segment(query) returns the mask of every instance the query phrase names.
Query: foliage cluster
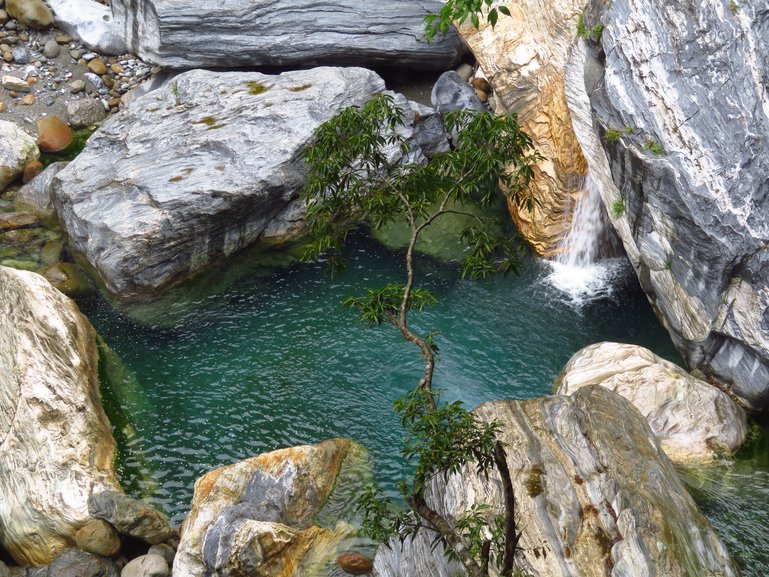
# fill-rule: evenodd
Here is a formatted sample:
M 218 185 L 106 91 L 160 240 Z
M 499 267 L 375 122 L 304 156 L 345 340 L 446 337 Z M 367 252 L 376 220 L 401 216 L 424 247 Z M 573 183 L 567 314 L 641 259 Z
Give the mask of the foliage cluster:
M 429 14 L 424 17 L 427 42 L 431 41 L 438 32 L 444 35 L 448 32 L 453 21 L 462 26 L 468 19 L 477 30 L 480 26 L 480 15 L 484 9 L 488 10 L 486 17 L 492 28 L 496 25 L 500 14 L 510 16 L 510 10 L 505 6 L 492 7 L 493 0 L 446 0 L 444 7 L 437 13 Z

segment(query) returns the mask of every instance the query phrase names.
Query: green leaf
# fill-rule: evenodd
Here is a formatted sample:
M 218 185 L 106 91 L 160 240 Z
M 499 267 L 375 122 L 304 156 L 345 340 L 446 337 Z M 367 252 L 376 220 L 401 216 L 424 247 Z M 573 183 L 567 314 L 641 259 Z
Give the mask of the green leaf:
M 509 10 L 506 6 L 499 6 L 498 8 L 499 12 L 507 16 L 511 16 L 511 14 Z

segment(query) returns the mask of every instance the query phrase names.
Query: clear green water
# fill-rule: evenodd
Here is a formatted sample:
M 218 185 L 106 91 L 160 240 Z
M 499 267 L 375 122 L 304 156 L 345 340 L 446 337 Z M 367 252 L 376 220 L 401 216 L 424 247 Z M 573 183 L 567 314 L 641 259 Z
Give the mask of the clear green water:
M 390 328 L 369 329 L 356 322 L 353 314 L 338 307 L 341 298 L 402 277 L 400 256 L 363 237 L 356 237 L 349 251 L 348 272 L 342 277 L 330 280 L 322 265 L 296 265 L 265 276 L 257 273 L 242 279 L 224 292 L 204 299 L 185 315 L 158 317 L 155 329 L 135 324 L 98 299 L 80 304 L 94 325 L 137 378 L 116 395 L 137 432 L 128 442 L 131 456 L 122 464 L 125 482 L 136 492 L 145 494 L 180 523 L 189 506 L 194 481 L 207 470 L 273 449 L 340 436 L 356 439 L 370 450 L 379 480 L 392 491 L 405 466 L 398 454 L 400 427 L 390 408 L 394 399 L 416 384 L 422 369 L 417 351 Z M 590 343 L 607 340 L 640 344 L 671 360 L 680 361 L 666 333 L 661 329 L 629 268 L 615 275 L 613 291 L 578 307 L 547 282 L 550 266 L 531 258 L 519 275 L 478 282 L 458 280 L 457 267 L 421 257 L 418 263 L 419 275 L 439 297 L 441 305 L 412 319 L 422 331 L 438 330 L 441 352 L 435 382 L 449 400 L 461 398 L 469 408 L 485 400 L 505 398 L 526 399 L 550 393 L 553 380 L 573 353 Z

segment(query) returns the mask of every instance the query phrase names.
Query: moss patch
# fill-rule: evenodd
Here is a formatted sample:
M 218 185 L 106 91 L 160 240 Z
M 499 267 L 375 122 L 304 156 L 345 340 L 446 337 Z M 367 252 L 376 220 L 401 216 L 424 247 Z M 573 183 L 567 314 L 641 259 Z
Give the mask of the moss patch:
M 529 469 L 529 476 L 525 483 L 526 489 L 529 496 L 533 498 L 543 493 L 543 478 L 545 474 L 544 470 L 539 465 L 535 464 Z
M 218 120 L 212 116 L 205 116 L 199 120 L 191 123 L 197 125 L 203 124 L 207 126 L 209 130 L 214 129 L 222 128 L 225 124 L 217 124 Z
M 271 87 L 255 81 L 247 81 L 246 84 L 248 88 L 249 94 L 254 95 L 262 94 L 270 89 Z
M 312 87 L 312 84 L 308 83 L 307 83 L 300 86 L 289 88 L 290 91 L 295 92 L 300 92 Z

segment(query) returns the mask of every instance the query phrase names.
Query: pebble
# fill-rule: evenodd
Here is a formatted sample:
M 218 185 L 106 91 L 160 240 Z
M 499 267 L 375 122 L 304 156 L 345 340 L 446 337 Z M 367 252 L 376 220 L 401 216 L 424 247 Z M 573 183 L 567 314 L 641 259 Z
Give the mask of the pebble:
M 7 104 L 3 102 L 0 102 L 0 112 L 5 112 L 7 109 Z
M 3 75 L 0 79 L 3 89 L 16 92 L 30 92 L 30 87 L 28 83 L 20 78 L 14 76 L 8 75 Z
M 59 45 L 56 40 L 52 39 L 45 43 L 43 51 L 45 56 L 50 59 L 56 58 L 58 56 L 60 49 Z
M 10 51 L 6 51 L 4 52 L 3 53 L 3 59 L 4 61 L 9 63 L 13 61 L 13 56 L 11 52 Z
M 82 55 L 82 58 L 87 61 L 90 61 L 96 59 L 98 55 L 96 53 L 90 52 Z
M 103 60 L 99 58 L 96 58 L 87 63 L 89 64 L 87 66 L 91 72 L 100 76 L 106 74 L 107 70 L 106 65 Z
M 75 79 L 70 84 L 70 92 L 74 94 L 81 92 L 85 89 L 85 81 L 82 79 Z
M 26 94 L 21 100 L 21 104 L 24 105 L 33 105 L 36 101 L 34 94 Z
M 28 51 L 22 47 L 17 47 L 12 49 L 12 53 L 13 59 L 16 63 L 21 64 L 26 64 L 30 61 Z
M 7 23 L 9 18 L 7 12 L 4 10 L 0 9 L 0 25 L 3 25 Z
M 70 56 L 76 61 L 77 61 L 81 58 L 82 52 L 76 49 L 73 49 L 69 51 Z
M 8 30 L 16 30 L 17 28 L 17 24 L 15 20 L 9 20 L 5 25 L 5 29 Z
M 67 44 L 71 42 L 72 42 L 72 38 L 68 35 L 64 34 L 57 34 L 54 38 L 55 41 L 59 44 Z

